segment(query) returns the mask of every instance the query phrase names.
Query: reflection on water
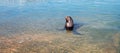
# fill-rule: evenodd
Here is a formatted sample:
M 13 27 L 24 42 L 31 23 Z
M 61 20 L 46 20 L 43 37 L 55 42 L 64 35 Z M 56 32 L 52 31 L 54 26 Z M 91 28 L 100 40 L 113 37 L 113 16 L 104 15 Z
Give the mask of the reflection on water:
M 7 53 L 11 52 L 16 53 L 40 53 L 70 53 L 68 52 L 75 53 L 119 53 L 120 45 L 120 12 L 119 7 L 120 5 L 119 0 L 92 0 L 94 1 L 88 0 L 59 0 L 61 1 L 55 0 L 0 0 L 0 53 Z M 62 29 L 64 26 L 65 22 L 64 17 L 67 16 L 71 16 L 73 19 L 75 23 L 75 27 L 73 33 L 66 33 L 66 31 L 64 30 L 59 30 L 57 29 Z

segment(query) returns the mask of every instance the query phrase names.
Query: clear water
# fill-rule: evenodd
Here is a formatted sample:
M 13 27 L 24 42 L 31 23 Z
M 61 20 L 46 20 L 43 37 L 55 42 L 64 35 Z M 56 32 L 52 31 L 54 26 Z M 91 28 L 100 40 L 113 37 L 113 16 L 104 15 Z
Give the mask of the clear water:
M 81 34 L 81 35 L 75 33 L 75 35 L 73 32 L 73 36 L 83 36 L 91 37 L 92 41 L 91 43 L 93 42 L 97 43 L 106 42 L 111 43 L 115 42 L 111 47 L 117 44 L 114 49 L 118 51 L 116 52 L 119 52 L 119 48 L 120 48 L 118 45 L 120 44 L 120 12 L 120 0 L 59 0 L 61 1 L 55 0 L 0 0 L 0 37 L 5 36 L 9 37 L 14 35 L 17 34 L 40 34 L 51 33 L 54 35 L 58 34 L 59 35 L 63 35 L 61 34 L 68 35 L 65 30 L 60 30 L 64 27 L 65 21 L 64 17 L 69 15 L 70 16 L 72 17 L 76 25 L 77 24 L 81 26 L 75 30 L 77 31 L 77 32 Z M 116 40 L 117 39 L 119 40 Z M 118 49 L 115 49 L 116 48 Z

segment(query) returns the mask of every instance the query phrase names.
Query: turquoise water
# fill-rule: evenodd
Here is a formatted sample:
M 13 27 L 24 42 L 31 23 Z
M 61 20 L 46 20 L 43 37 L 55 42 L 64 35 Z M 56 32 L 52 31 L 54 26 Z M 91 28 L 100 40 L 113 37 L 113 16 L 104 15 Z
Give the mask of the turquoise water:
M 64 34 L 68 35 L 65 30 L 60 30 L 64 28 L 65 21 L 64 17 L 69 15 L 70 16 L 72 17 L 75 23 L 79 25 L 79 27 L 75 29 L 76 32 L 81 34 L 79 34 L 73 33 L 73 35 L 81 36 L 85 36 L 92 37 L 93 42 L 110 42 L 110 43 L 114 42 L 114 39 L 119 39 L 120 37 L 120 0 L 59 0 L 61 1 L 55 0 L 0 0 L 0 36 L 12 36 L 15 34 L 22 34 L 26 33 L 31 34 L 51 33 L 56 34 Z M 118 42 L 114 44 L 120 43 L 120 41 L 116 41 Z M 117 34 L 117 36 L 115 36 L 115 38 L 112 37 Z
M 30 0 L 6 0 L 2 1 L 2 0 L 0 2 L 0 28 L 4 30 L 0 30 L 0 34 L 5 35 L 7 35 L 13 33 L 20 33 L 24 31 L 31 31 L 29 30 L 37 31 L 41 31 L 39 32 L 46 31 L 55 31 L 60 32 L 55 29 L 59 29 L 63 27 L 64 27 L 64 21 L 65 23 L 64 17 L 68 15 L 72 16 L 74 20 L 75 23 L 83 23 L 85 27 L 88 26 L 90 26 L 86 28 L 102 29 L 117 30 L 119 30 L 120 28 L 119 22 L 120 20 L 120 15 L 119 11 L 120 1 L 118 0 L 105 0 L 97 1 L 99 0 L 90 1 L 86 0 L 82 1 L 76 0 L 75 1 L 69 0 L 63 0 L 59 1 L 55 0 L 50 1 L 46 0 L 34 0 L 36 1 Z M 81 29 L 80 31 L 82 31 Z

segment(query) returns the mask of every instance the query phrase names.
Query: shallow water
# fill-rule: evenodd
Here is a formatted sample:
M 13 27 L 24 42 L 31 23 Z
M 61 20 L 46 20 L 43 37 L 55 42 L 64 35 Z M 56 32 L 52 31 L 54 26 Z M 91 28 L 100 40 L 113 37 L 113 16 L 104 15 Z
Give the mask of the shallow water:
M 0 43 L 0 50 L 2 50 L 2 53 L 6 53 L 10 52 L 19 53 L 33 52 L 44 53 L 64 53 L 69 52 L 74 53 L 78 52 L 87 53 L 119 53 L 120 45 L 120 9 L 120 5 L 119 0 L 95 0 L 91 1 L 87 0 L 80 0 L 82 1 L 77 0 L 71 1 L 73 0 L 61 0 L 59 1 L 55 0 L 49 1 L 51 0 L 0 0 Z M 63 29 L 64 27 L 65 21 L 64 17 L 68 15 L 71 16 L 73 18 L 75 25 L 76 23 L 75 28 L 73 32 L 68 33 Z M 33 42 L 34 49 L 37 49 L 35 51 L 32 49 L 30 49 L 32 45 Z M 43 39 L 39 39 L 42 37 L 45 38 L 45 40 Z M 42 50 L 43 47 L 41 46 L 47 46 Z M 11 46 L 11 44 L 15 44 L 15 46 Z M 18 46 L 18 48 L 13 48 L 16 46 Z M 28 50 L 22 48 L 26 47 Z M 12 48 L 15 50 L 10 49 L 8 48 Z M 46 41 L 46 39 L 49 40 L 49 41 Z M 51 43 L 49 43 L 50 40 Z M 8 42 L 7 43 L 7 44 L 4 43 Z M 47 52 L 44 51 L 48 50 L 47 51 Z M 44 37 L 49 37 L 47 38 Z M 55 38 L 50 38 L 53 37 Z M 42 40 L 43 40 L 45 41 L 41 41 Z M 8 51 L 8 52 L 4 52 L 7 51 Z

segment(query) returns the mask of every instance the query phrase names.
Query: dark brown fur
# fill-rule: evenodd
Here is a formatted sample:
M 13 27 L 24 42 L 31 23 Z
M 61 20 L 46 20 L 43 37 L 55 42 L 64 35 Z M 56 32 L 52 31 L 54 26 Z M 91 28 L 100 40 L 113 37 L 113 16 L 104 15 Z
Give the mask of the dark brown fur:
M 72 31 L 74 27 L 74 23 L 72 18 L 70 16 L 66 16 L 65 19 L 66 21 L 65 26 L 66 30 L 71 31 Z M 67 23 L 70 25 L 69 27 L 67 24 Z

